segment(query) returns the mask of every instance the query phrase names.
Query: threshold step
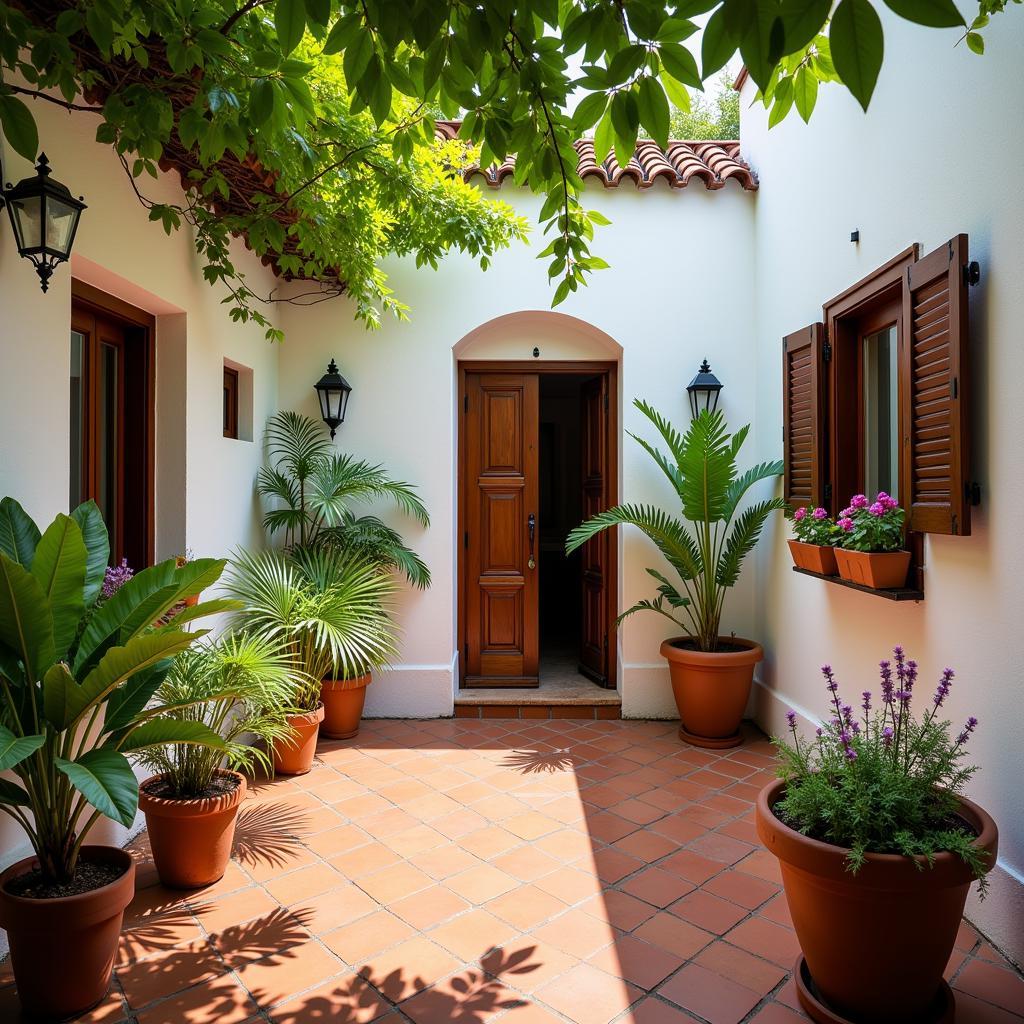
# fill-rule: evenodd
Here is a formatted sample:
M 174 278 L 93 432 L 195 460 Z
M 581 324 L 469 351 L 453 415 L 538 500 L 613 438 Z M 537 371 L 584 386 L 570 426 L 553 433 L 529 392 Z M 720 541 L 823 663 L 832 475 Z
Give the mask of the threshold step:
M 600 688 L 587 679 L 578 684 L 542 685 L 538 687 L 469 688 L 458 691 L 455 700 L 455 716 L 461 718 L 596 719 L 608 720 L 621 718 L 621 697 L 617 691 Z

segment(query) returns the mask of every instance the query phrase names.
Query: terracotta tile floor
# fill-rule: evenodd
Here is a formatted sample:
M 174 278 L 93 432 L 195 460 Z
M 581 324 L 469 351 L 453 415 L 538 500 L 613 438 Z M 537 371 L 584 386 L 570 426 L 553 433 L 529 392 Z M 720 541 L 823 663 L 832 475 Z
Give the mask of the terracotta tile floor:
M 553 1022 L 651 1024 L 796 1024 L 803 1019 L 789 975 L 797 949 L 773 859 L 757 847 L 751 798 L 772 775 L 771 747 L 754 732 L 743 747 L 716 755 L 682 745 L 671 723 L 621 722 L 438 720 L 367 722 L 354 742 L 322 744 L 312 774 L 256 785 L 241 814 L 234 862 L 223 880 L 205 891 L 179 894 L 156 885 L 144 839 L 137 843 L 141 888 L 129 911 L 114 989 L 106 1002 L 84 1019 L 99 1024 L 205 1024 L 258 1021 L 280 1024 L 360 1024 L 370 1022 L 549 1024 Z M 958 997 L 958 1024 L 1000 1024 L 1024 1020 L 1024 980 L 965 922 L 948 972 Z M 0 988 L 0 1021 L 17 1020 L 14 992 Z

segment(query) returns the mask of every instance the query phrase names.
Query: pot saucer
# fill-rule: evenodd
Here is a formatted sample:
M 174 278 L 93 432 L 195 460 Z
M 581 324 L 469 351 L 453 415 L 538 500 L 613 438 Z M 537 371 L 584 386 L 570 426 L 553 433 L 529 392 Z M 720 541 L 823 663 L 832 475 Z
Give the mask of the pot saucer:
M 861 1024 L 830 1009 L 818 993 L 802 953 L 798 957 L 793 974 L 793 979 L 796 986 L 801 1007 L 818 1024 Z M 955 998 L 948 984 L 944 980 L 928 1012 L 920 1020 L 905 1024 L 952 1024 L 955 1019 Z
M 679 730 L 679 738 L 696 747 L 708 749 L 725 749 L 740 746 L 743 742 L 743 736 L 739 730 L 733 735 L 720 738 L 709 738 L 689 733 L 681 723 Z

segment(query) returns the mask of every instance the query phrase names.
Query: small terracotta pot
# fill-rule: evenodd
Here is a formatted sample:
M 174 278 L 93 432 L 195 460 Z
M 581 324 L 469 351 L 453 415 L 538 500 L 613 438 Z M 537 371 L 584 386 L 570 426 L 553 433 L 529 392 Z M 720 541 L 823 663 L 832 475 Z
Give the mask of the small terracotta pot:
M 324 736 L 333 739 L 348 739 L 358 735 L 365 699 L 366 688 L 372 680 L 372 674 L 368 672 L 360 676 L 351 679 L 323 680 L 321 688 L 321 694 L 325 715 L 321 731 Z
M 807 837 L 783 824 L 771 810 L 784 793 L 781 779 L 763 788 L 756 805 L 756 826 L 763 844 L 779 859 L 786 896 L 795 930 L 816 991 L 830 1010 L 844 1018 L 876 1024 L 905 1024 L 922 1020 L 939 993 L 973 878 L 968 866 L 953 853 L 938 853 L 930 867 L 922 858 L 870 853 L 855 876 L 846 866 L 848 850 Z M 974 845 L 988 854 L 990 866 L 995 864 L 998 836 L 995 823 L 983 809 L 961 797 L 959 814 L 978 835 Z M 809 998 L 801 991 L 805 1010 L 812 1012 Z
M 718 749 L 739 745 L 742 741 L 739 728 L 751 689 L 754 666 L 764 657 L 760 644 L 737 637 L 719 637 L 720 643 L 741 646 L 741 651 L 706 652 L 678 646 L 689 638 L 677 637 L 663 641 L 659 652 L 668 660 L 673 692 L 681 720 L 680 737 L 693 745 Z
M 11 880 L 39 866 L 36 857 L 25 858 L 0 873 L 0 925 L 7 933 L 18 996 L 25 1013 L 45 1019 L 60 1020 L 79 1015 L 101 1002 L 108 990 L 121 930 L 124 911 L 135 895 L 135 865 L 130 855 L 122 849 L 103 846 L 83 846 L 80 857 L 84 862 L 112 864 L 123 869 L 121 876 L 106 886 L 81 894 L 50 899 L 36 899 L 10 894 L 5 888 Z
M 908 551 L 886 552 L 862 552 L 837 548 L 835 551 L 839 574 L 843 579 L 877 589 L 890 589 L 905 586 L 911 555 Z
M 238 780 L 233 790 L 212 797 L 184 799 L 155 796 L 146 791 L 149 785 L 167 777 L 159 774 L 147 780 L 140 787 L 139 807 L 145 814 L 151 847 L 158 875 L 163 885 L 174 888 L 191 889 L 212 884 L 224 876 L 230 858 L 238 811 L 247 789 L 245 777 L 235 771 L 221 770 L 217 773 L 220 778 Z
M 186 607 L 193 607 L 199 604 L 200 594 L 195 594 L 184 598 L 182 603 Z
M 287 723 L 294 732 L 292 739 L 274 742 L 272 750 L 274 773 L 288 775 L 303 775 L 311 770 L 315 754 L 320 722 L 324 720 L 325 710 L 321 702 L 314 711 L 288 716 Z
M 788 542 L 795 566 L 824 575 L 833 576 L 838 574 L 835 549 L 829 546 L 811 544 L 791 539 Z

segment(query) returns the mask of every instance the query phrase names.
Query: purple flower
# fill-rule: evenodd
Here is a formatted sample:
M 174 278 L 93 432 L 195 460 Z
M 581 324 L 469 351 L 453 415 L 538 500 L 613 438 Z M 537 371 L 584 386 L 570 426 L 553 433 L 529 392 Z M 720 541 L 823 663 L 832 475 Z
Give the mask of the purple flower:
M 828 514 L 826 510 L 822 507 L 818 507 L 814 509 L 812 514 L 814 519 L 819 521 L 827 518 Z
M 955 674 L 951 668 L 947 667 L 943 672 L 935 693 L 933 700 L 934 707 L 937 709 L 942 706 L 951 689 L 951 684 Z
M 796 727 L 796 713 L 792 710 L 787 710 L 786 716 L 790 729 L 795 731 Z
M 856 760 L 858 755 L 856 750 L 851 746 L 847 746 L 845 750 L 845 755 L 848 760 L 852 762 Z
M 964 728 L 957 739 L 957 745 L 963 745 L 976 728 L 978 724 L 978 719 L 973 716 L 968 718 Z
M 802 521 L 805 517 L 807 513 L 806 508 L 802 507 L 796 509 L 793 515 L 794 521 L 798 522 Z
M 862 708 L 866 715 L 870 712 L 872 695 L 871 691 L 863 691 L 862 696 Z
M 849 516 L 843 516 L 837 522 L 837 526 L 845 532 L 849 532 L 853 530 L 854 526 L 854 522 Z
M 885 492 L 883 491 L 878 493 L 876 500 L 879 503 L 884 506 L 887 511 L 897 508 L 899 505 L 898 501 Z
M 892 727 L 887 725 L 882 730 L 883 745 L 887 750 L 891 747 L 893 739 L 894 731 Z
M 101 588 L 101 598 L 105 600 L 110 598 L 134 576 L 133 570 L 128 566 L 127 559 L 123 558 L 120 565 L 107 567 Z
M 887 660 L 884 660 L 879 663 L 883 703 L 889 705 L 893 704 L 893 687 L 891 663 Z
M 838 691 L 838 684 L 834 677 L 833 671 L 830 665 L 827 664 L 822 666 L 821 670 L 823 675 L 827 681 L 827 689 L 834 694 Z
M 816 728 L 815 733 L 818 738 L 822 738 L 824 731 L 820 726 Z
M 846 724 L 850 724 L 852 720 L 852 706 L 848 704 L 843 704 L 842 709 L 843 720 Z
M 871 504 L 868 510 L 874 517 L 881 517 L 885 515 L 887 510 L 883 504 L 876 501 L 875 503 Z
M 850 507 L 856 510 L 865 508 L 869 506 L 869 502 L 867 498 L 863 493 L 853 496 L 850 502 Z

